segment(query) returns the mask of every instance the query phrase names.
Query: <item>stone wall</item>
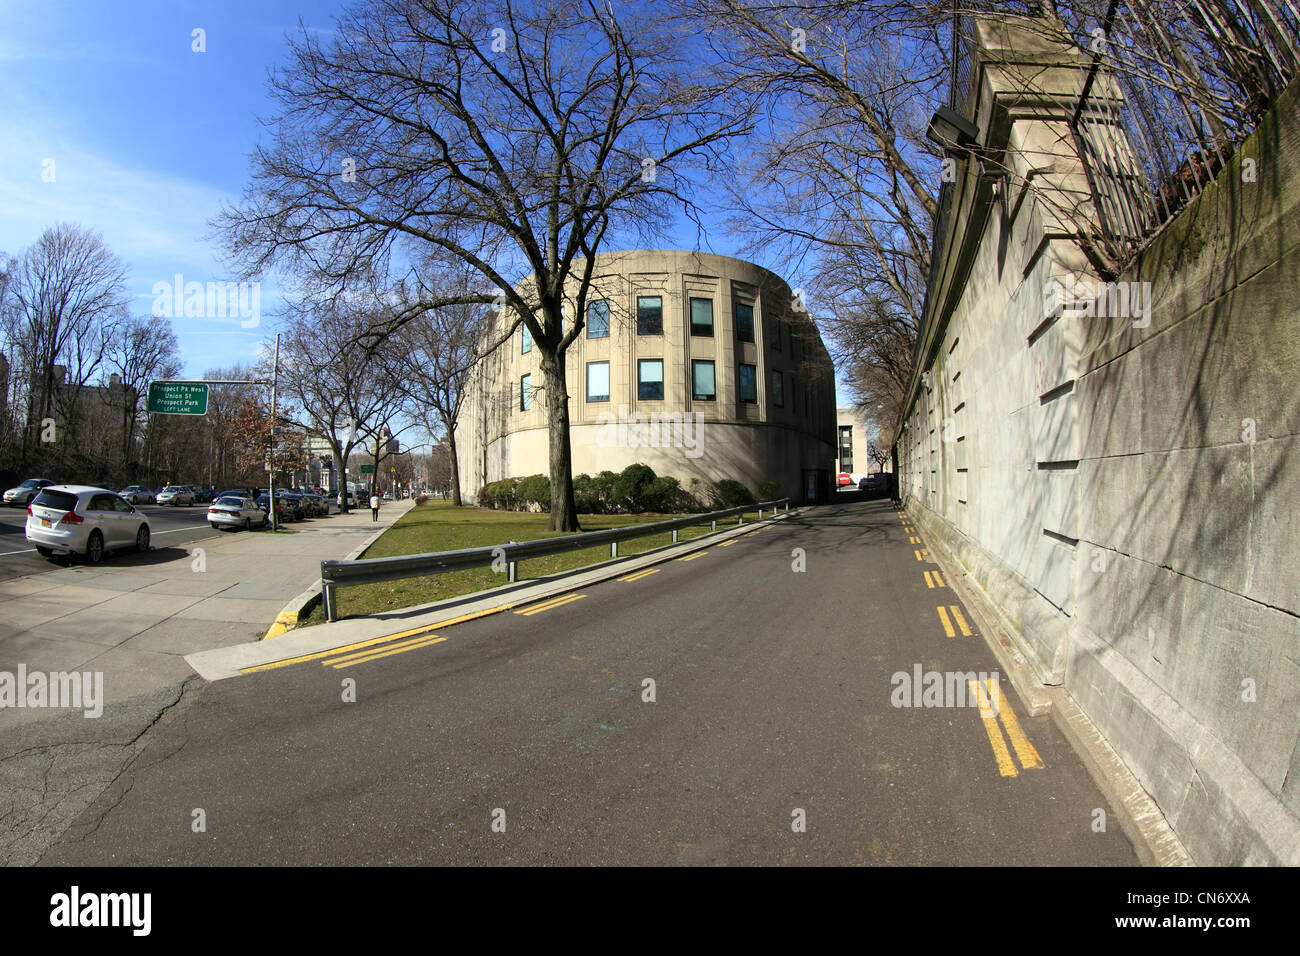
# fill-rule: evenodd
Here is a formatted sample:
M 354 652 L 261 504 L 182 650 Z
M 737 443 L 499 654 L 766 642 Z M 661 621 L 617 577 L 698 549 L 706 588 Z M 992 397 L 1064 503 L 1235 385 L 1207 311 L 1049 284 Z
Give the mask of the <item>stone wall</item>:
M 968 107 L 1014 171 L 1005 206 L 970 174 L 962 182 L 899 441 L 901 494 L 930 540 L 968 570 L 1044 683 L 1064 685 L 1156 801 L 1198 864 L 1300 863 L 1300 461 L 1295 444 L 1300 421 L 1300 87 L 1293 85 L 1213 185 L 1162 231 L 1119 282 L 1140 293 L 1124 315 L 1106 314 L 1123 303 L 1103 293 L 1099 301 L 1058 292 L 1101 281 L 1071 238 L 1058 210 L 1086 191 L 1083 168 L 1061 124 L 1083 69 L 1074 51 L 1037 49 L 1002 23 L 979 26 L 983 63 Z M 1039 96 L 1007 77 L 1039 54 L 1056 60 L 1036 73 Z

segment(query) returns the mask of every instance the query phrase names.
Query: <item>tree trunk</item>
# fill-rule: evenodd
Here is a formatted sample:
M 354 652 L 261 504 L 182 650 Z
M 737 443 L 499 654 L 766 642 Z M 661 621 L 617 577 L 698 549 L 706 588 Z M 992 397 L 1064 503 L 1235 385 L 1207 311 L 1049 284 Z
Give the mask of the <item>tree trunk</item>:
M 446 430 L 448 441 L 451 476 L 451 487 L 452 503 L 454 507 L 463 507 L 458 469 L 458 454 L 454 434 L 454 428 L 448 426 Z
M 548 414 L 550 488 L 551 498 L 549 529 L 556 531 L 580 531 L 572 481 L 572 460 L 569 427 L 569 406 L 564 358 L 544 354 L 541 363 L 544 376 L 546 405 Z

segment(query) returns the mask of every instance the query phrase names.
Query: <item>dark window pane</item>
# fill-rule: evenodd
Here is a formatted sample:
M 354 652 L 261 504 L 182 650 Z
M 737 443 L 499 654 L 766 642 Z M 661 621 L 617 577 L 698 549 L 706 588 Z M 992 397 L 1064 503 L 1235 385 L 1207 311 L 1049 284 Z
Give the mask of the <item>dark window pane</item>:
M 524 375 L 521 379 L 520 407 L 522 411 L 530 410 L 532 403 L 531 375 Z
M 656 296 L 638 297 L 638 334 L 644 335 L 657 334 L 662 334 L 662 297 Z
M 713 336 L 713 303 L 712 299 L 690 298 L 691 334 L 698 336 Z
M 756 380 L 756 369 L 754 365 L 740 364 L 739 370 L 740 402 L 745 403 L 757 403 Z
M 736 335 L 741 341 L 754 342 L 754 331 L 753 308 L 752 304 L 735 303 L 735 319 Z

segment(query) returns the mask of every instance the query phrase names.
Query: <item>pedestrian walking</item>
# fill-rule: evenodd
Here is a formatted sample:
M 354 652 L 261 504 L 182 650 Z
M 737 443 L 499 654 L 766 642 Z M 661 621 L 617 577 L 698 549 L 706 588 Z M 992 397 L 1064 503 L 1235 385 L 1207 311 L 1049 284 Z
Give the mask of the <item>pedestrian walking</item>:
M 380 499 L 377 493 L 372 493 L 370 500 L 370 505 L 372 512 L 372 522 L 377 522 L 380 505 Z

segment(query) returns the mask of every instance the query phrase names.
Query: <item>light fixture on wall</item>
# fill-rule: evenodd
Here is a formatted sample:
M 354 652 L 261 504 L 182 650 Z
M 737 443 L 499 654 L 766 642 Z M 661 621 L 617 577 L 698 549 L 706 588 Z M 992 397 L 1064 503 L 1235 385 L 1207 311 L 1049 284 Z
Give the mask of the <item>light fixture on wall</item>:
M 972 153 L 978 149 L 979 128 L 961 113 L 947 106 L 942 106 L 933 115 L 927 129 L 926 137 L 947 152 L 959 152 Z

